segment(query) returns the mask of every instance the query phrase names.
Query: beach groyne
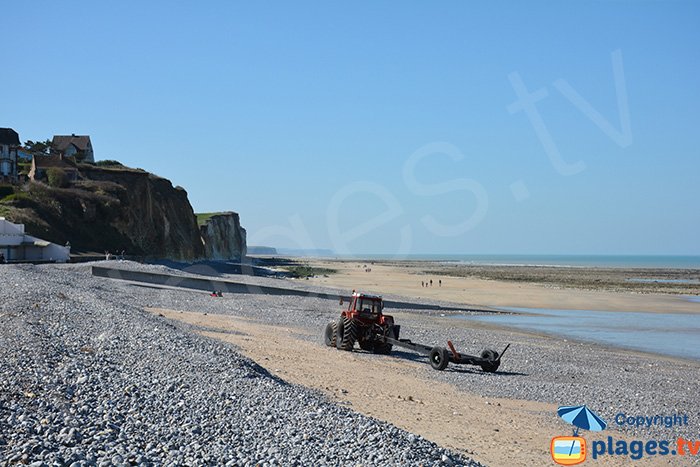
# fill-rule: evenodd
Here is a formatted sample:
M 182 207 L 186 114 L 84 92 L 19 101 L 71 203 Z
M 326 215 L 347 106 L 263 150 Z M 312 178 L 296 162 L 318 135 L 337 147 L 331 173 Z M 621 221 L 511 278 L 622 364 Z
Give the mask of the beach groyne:
M 281 295 L 318 298 L 338 301 L 342 299 L 346 304 L 350 299 L 350 294 L 346 295 L 341 292 L 336 293 L 322 292 L 297 288 L 254 284 L 249 282 L 190 275 L 149 272 L 138 270 L 115 267 L 93 265 L 90 270 L 93 276 L 125 281 L 136 282 L 155 286 L 183 288 L 204 291 L 221 291 L 222 293 L 243 294 Z M 384 300 L 385 307 L 413 310 L 423 310 L 457 312 L 477 311 L 482 312 L 491 310 L 477 309 L 472 309 L 468 307 L 451 306 L 423 303 L 416 301 Z

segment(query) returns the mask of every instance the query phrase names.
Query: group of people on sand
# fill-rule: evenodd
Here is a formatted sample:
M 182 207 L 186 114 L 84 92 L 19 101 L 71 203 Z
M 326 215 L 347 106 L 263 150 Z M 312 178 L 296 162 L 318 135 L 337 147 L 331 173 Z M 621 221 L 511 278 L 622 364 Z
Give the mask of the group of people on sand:
M 421 287 L 432 287 L 433 285 L 433 280 L 431 279 L 428 281 L 421 281 Z M 442 283 L 441 279 L 439 279 L 438 282 L 439 287 L 441 287 Z

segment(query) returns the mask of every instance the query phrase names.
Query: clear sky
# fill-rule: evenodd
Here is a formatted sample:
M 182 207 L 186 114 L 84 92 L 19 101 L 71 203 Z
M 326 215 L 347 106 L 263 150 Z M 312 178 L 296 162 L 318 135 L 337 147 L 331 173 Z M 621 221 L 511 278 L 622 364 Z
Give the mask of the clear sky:
M 700 3 L 675 1 L 505 2 L 176 2 L 83 2 L 5 2 L 2 9 L 0 95 L 0 127 L 14 127 L 23 141 L 49 138 L 54 134 L 90 134 L 98 159 L 112 159 L 159 174 L 186 188 L 196 212 L 234 210 L 240 213 L 251 244 L 298 248 L 329 248 L 341 253 L 700 254 Z

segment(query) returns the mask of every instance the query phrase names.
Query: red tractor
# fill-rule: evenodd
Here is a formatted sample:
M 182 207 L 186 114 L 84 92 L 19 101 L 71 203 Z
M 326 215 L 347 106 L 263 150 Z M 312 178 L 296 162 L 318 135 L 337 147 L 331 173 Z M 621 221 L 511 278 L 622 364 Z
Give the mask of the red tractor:
M 357 341 L 361 349 L 381 354 L 389 354 L 392 349 L 392 344 L 388 342 L 386 338 L 399 339 L 400 326 L 394 324 L 393 316 L 383 314 L 383 302 L 382 297 L 374 295 L 353 292 L 349 302 L 347 310 L 342 311 L 340 318 L 336 321 L 328 323 L 325 330 L 325 341 L 326 345 L 342 350 L 351 351 Z
M 496 350 L 486 349 L 478 356 L 458 353 L 451 341 L 447 340 L 447 348 L 439 346 L 430 346 L 399 338 L 400 326 L 395 324 L 392 316 L 383 314 L 384 302 L 380 296 L 353 292 L 347 310 L 343 310 L 340 317 L 337 321 L 328 323 L 325 329 L 324 336 L 325 344 L 330 347 L 335 347 L 341 350 L 352 351 L 357 341 L 361 349 L 381 354 L 389 354 L 395 345 L 426 356 L 432 368 L 439 370 L 445 370 L 449 363 L 475 365 L 481 367 L 483 371 L 493 373 L 499 368 L 502 357 L 511 344 L 508 344 L 500 354 Z

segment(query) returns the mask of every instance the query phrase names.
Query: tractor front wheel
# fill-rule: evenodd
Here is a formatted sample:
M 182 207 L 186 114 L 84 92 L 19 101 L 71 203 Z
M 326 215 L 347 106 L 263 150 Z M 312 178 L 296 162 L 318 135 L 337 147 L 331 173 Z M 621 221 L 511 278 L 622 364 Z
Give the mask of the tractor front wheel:
M 388 355 L 392 352 L 392 344 L 382 340 L 377 340 L 374 344 L 374 353 Z M 400 326 L 391 324 L 383 329 L 383 336 L 378 339 L 382 339 L 384 337 L 390 337 L 397 340 L 399 339 Z
M 325 328 L 324 337 L 325 344 L 330 347 L 336 347 L 336 322 L 329 322 Z
M 336 325 L 336 347 L 340 350 L 350 351 L 353 349 L 357 336 L 357 328 L 354 320 L 342 317 L 338 321 Z
M 384 343 L 375 343 L 373 351 L 378 354 L 388 355 L 391 353 L 392 349 L 392 344 Z
M 441 371 L 445 369 L 448 365 L 449 361 L 449 357 L 448 352 L 445 348 L 441 347 L 433 347 L 430 352 L 429 356 L 429 360 L 432 368 Z
M 374 346 L 373 342 L 365 339 L 361 339 L 357 341 L 359 345 L 362 350 L 371 352 L 374 348 Z

